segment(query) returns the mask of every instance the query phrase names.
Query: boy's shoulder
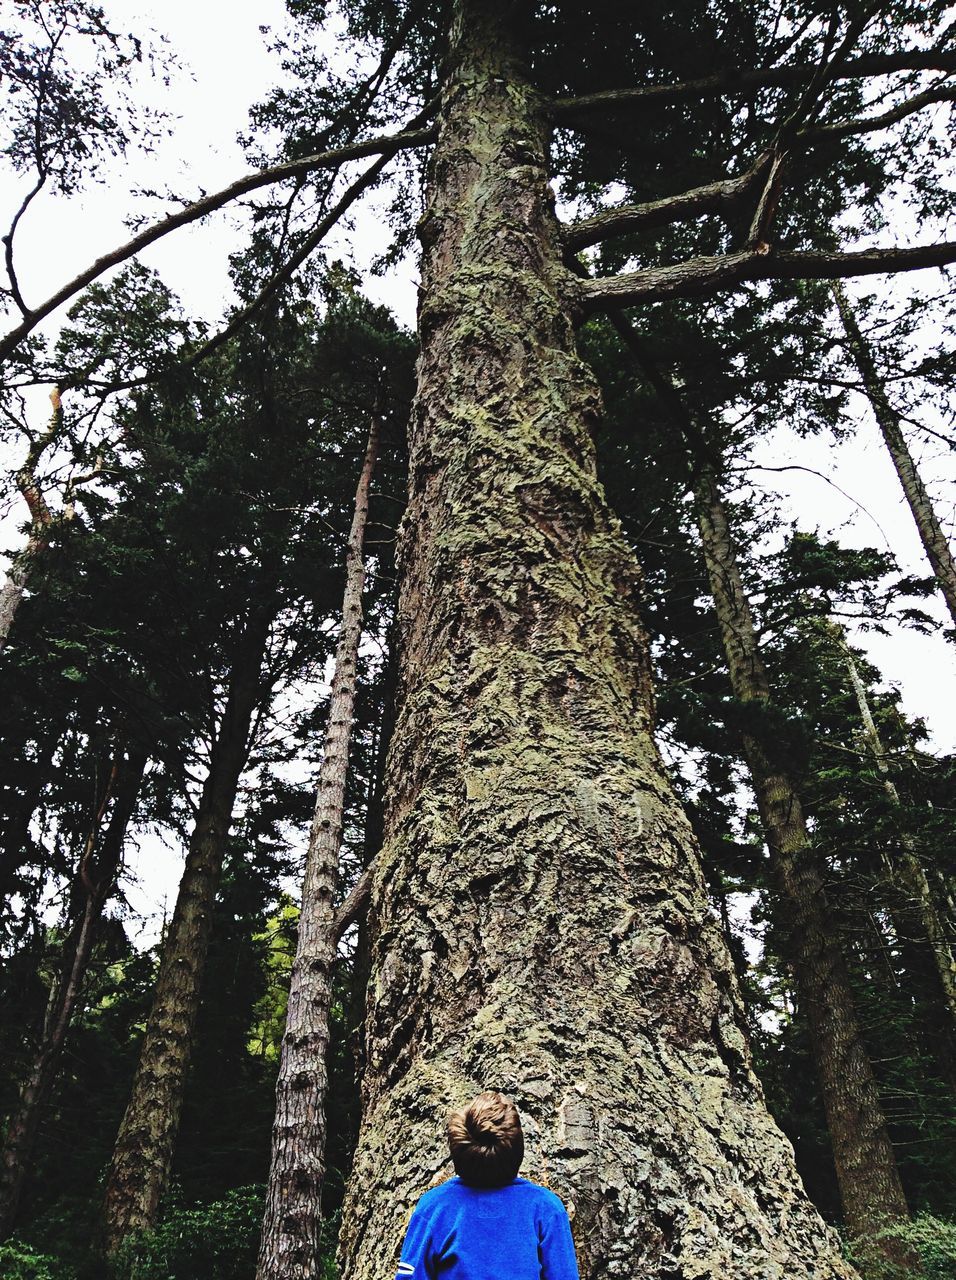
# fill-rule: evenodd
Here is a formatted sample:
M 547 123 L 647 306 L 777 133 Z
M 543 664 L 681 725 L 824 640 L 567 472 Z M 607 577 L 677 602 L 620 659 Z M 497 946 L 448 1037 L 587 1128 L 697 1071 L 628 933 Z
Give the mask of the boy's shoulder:
M 420 1197 L 417 1208 L 424 1211 L 435 1211 L 445 1206 L 457 1205 L 465 1201 L 502 1196 L 529 1206 L 545 1208 L 562 1213 L 566 1212 L 563 1202 L 553 1191 L 541 1185 L 519 1177 L 501 1187 L 492 1189 L 480 1189 L 469 1186 L 456 1176 L 428 1190 Z

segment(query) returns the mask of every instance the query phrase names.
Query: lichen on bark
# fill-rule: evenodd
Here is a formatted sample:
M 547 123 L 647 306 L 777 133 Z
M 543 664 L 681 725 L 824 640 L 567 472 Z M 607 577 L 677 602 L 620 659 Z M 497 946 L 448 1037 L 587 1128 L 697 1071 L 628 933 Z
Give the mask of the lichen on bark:
M 422 350 L 411 432 L 410 501 L 401 536 L 401 677 L 390 756 L 386 838 L 375 879 L 363 1124 L 344 1213 L 340 1252 L 345 1280 L 390 1279 L 408 1214 L 422 1189 L 450 1174 L 442 1127 L 446 1111 L 478 1088 L 499 1087 L 516 1097 L 526 1127 L 528 1175 L 552 1186 L 571 1206 L 583 1277 L 844 1277 L 852 1274 L 799 1184 L 789 1146 L 771 1120 L 751 1069 L 730 960 L 709 907 L 691 835 L 652 739 L 646 643 L 637 620 L 638 570 L 597 484 L 591 434 L 600 405 L 593 378 L 576 354 L 547 172 L 544 115 L 508 41 L 506 0 L 457 0 L 453 22 L 451 65 L 423 227 Z

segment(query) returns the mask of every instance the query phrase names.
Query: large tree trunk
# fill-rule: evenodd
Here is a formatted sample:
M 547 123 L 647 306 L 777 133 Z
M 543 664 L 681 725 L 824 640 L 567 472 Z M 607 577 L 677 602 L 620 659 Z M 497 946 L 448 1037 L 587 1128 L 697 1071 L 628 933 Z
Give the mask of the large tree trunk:
M 117 1137 L 106 1187 L 104 1221 L 106 1250 L 112 1255 L 126 1236 L 154 1225 L 174 1154 L 213 915 L 239 778 L 247 760 L 250 723 L 261 694 L 260 670 L 272 615 L 271 589 L 263 587 L 265 601 L 257 604 L 247 623 L 234 659 L 226 705 L 215 741 L 180 884 L 175 910 L 164 942 L 152 1006 L 129 1101 Z
M 866 1236 L 888 1220 L 906 1218 L 908 1212 L 869 1056 L 858 1024 L 848 972 L 828 906 L 822 870 L 810 839 L 796 786 L 761 735 L 744 732 L 741 741 L 753 782 L 776 885 L 786 917 L 797 989 L 808 1020 L 847 1225 L 853 1236 Z M 703 463 L 695 481 L 697 512 L 705 561 L 734 693 L 738 701 L 761 707 L 770 703 L 769 679 L 759 650 L 751 609 L 741 579 L 725 508 L 712 468 Z
M 920 538 L 953 620 L 956 626 L 956 561 L 903 434 L 899 416 L 892 407 L 869 347 L 860 329 L 852 308 L 841 285 L 835 282 L 831 287 L 846 335 L 850 355 L 857 369 L 912 513 Z
M 298 927 L 297 949 L 291 973 L 287 1015 L 277 1081 L 271 1164 L 256 1280 L 312 1280 L 320 1275 L 321 1196 L 325 1170 L 327 1067 L 332 978 L 337 942 L 334 897 L 337 883 L 362 620 L 362 596 L 365 574 L 363 548 L 371 479 L 378 451 L 380 423 L 374 416 L 355 498 L 354 513 L 346 550 L 346 573 L 341 630 L 337 648 L 315 810 L 307 854 Z
M 691 834 L 651 737 L 648 656 L 636 613 L 639 574 L 597 483 L 591 433 L 600 404 L 594 380 L 575 352 L 546 165 L 547 140 L 539 101 L 524 81 L 508 37 L 509 0 L 457 0 L 429 209 L 423 222 L 422 351 L 411 441 L 410 506 L 401 532 L 401 673 L 395 732 L 390 751 L 386 837 L 374 882 L 374 964 L 369 996 L 363 1124 L 344 1213 L 340 1248 L 346 1280 L 391 1280 L 408 1213 L 422 1189 L 451 1173 L 442 1126 L 448 1109 L 484 1086 L 508 1090 L 521 1107 L 527 1140 L 526 1169 L 572 1202 L 583 1276 L 846 1277 L 838 1244 L 803 1193 L 788 1144 L 770 1118 L 750 1065 L 732 967 L 707 899 Z
M 7 1237 L 13 1226 L 45 1103 L 52 1086 L 76 1005 L 79 1001 L 104 906 L 113 887 L 123 851 L 123 845 L 147 763 L 146 755 L 134 752 L 127 760 L 117 764 L 98 806 L 78 869 L 74 898 L 81 907 L 62 956 L 60 980 L 48 1006 L 42 1035 L 31 1067 L 23 1083 L 18 1104 L 8 1122 L 0 1164 L 0 1239 Z M 100 828 L 111 798 L 114 804 L 104 836 L 99 842 Z

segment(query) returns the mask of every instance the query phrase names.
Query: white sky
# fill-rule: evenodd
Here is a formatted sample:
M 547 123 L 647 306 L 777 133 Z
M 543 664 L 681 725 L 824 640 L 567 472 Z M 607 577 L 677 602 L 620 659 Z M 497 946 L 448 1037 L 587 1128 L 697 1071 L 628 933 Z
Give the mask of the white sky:
M 168 187 L 187 196 L 218 189 L 247 168 L 234 137 L 245 125 L 248 106 L 267 92 L 279 71 L 259 31 L 261 24 L 282 28 L 285 6 L 278 0 L 161 0 L 126 0 L 108 6 L 130 30 L 150 26 L 166 35 L 193 76 L 178 75 L 163 104 L 179 117 L 174 136 L 145 161 L 134 156 L 105 183 L 69 201 L 41 197 L 23 224 L 18 243 L 21 284 L 28 303 L 41 300 L 92 259 L 127 238 L 123 217 L 148 208 L 128 195 L 135 186 Z M 798 471 L 775 474 L 754 473 L 754 480 L 780 493 L 783 513 L 799 516 L 802 527 L 833 531 L 847 544 L 890 547 L 904 570 L 924 576 L 928 573 L 912 521 L 874 423 L 865 414 L 863 429 L 855 440 L 838 446 L 823 440 L 799 440 L 784 429 L 759 445 L 754 460 L 773 466 L 795 463 L 823 472 L 853 500 L 819 478 Z M 951 695 L 956 649 L 937 636 L 898 633 L 885 639 L 871 634 L 856 637 L 888 679 L 902 689 L 905 712 L 925 718 L 939 750 L 956 750 L 956 717 Z M 216 320 L 231 299 L 226 256 L 237 241 L 242 218 L 225 211 L 200 224 L 175 233 L 150 249 L 143 258 L 183 300 L 187 313 Z M 148 839 L 149 856 L 138 860 L 145 883 L 131 892 L 134 906 L 148 916 L 175 893 L 180 857 Z M 368 295 L 391 306 L 405 324 L 415 323 L 415 265 L 409 262 L 390 277 L 370 280 Z M 953 533 L 953 455 L 918 448 L 927 479 L 940 500 L 940 511 Z M 380 235 L 373 201 L 358 218 L 347 246 L 339 236 L 338 246 L 362 267 L 378 250 Z M 5 177 L 0 180 L 0 213 L 16 206 L 18 187 Z M 0 545 L 13 546 L 19 513 L 0 528 Z M 49 409 L 41 393 L 35 402 L 39 422 Z M 944 608 L 932 603 L 926 606 L 945 621 Z

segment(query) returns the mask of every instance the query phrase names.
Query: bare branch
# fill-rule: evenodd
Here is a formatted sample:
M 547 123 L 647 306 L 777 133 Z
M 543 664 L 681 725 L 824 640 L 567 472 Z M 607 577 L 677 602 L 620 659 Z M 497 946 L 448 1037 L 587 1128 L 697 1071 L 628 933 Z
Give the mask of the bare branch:
M 306 238 L 299 247 L 268 280 L 252 301 L 235 313 L 225 326 L 184 359 L 155 373 L 106 383 L 86 380 L 80 375 L 61 378 L 62 385 L 71 387 L 82 383 L 89 387 L 96 387 L 102 396 L 161 381 L 174 369 L 178 371 L 194 367 L 233 337 L 293 275 L 315 250 L 353 204 L 377 179 L 392 158 L 391 153 L 384 153 L 350 185 L 333 207 Z M 406 125 L 405 133 L 418 125 L 430 108 Z
M 776 213 L 782 188 L 785 171 L 789 158 L 789 151 L 782 149 L 775 152 L 762 190 L 752 217 L 746 243 L 748 248 L 758 252 L 768 239 L 772 223 Z
M 47 173 L 43 170 L 22 201 L 13 218 L 8 232 L 1 238 L 4 248 L 6 269 L 10 287 L 10 295 L 22 315 L 27 316 L 29 312 L 22 296 L 15 268 L 13 244 L 18 225 L 32 202 L 42 189 L 47 179 Z
M 570 225 L 565 229 L 565 243 L 571 250 L 579 250 L 598 243 L 613 236 L 702 216 L 708 213 L 732 214 L 764 175 L 770 160 L 770 153 L 763 153 L 746 173 L 736 177 L 707 184 L 661 200 L 610 209 Z
M 829 123 L 802 130 L 798 135 L 798 141 L 803 145 L 881 130 L 928 106 L 948 101 L 956 101 L 956 85 L 948 84 L 934 87 L 905 100 L 894 107 L 879 115 Z
M 334 919 L 333 932 L 336 946 L 350 926 L 367 910 L 370 897 L 374 866 L 374 861 L 363 872 L 348 895 L 339 907 Z
M 151 224 L 122 246 L 97 260 L 28 315 L 0 341 L 0 360 L 6 359 L 22 339 L 35 329 L 42 320 L 108 270 L 130 259 L 143 249 L 178 228 L 191 223 L 219 209 L 239 197 L 261 188 L 323 168 L 335 167 L 347 161 L 377 155 L 392 156 L 400 150 L 423 146 L 435 141 L 436 129 L 426 128 L 368 140 L 250 173 L 215 193 L 205 196 L 175 213 Z
M 607 91 L 573 98 L 552 100 L 551 117 L 562 123 L 574 124 L 578 118 L 596 112 L 653 109 L 672 103 L 722 95 L 741 96 L 763 88 L 778 87 L 800 82 L 817 74 L 817 66 L 805 65 L 772 68 L 727 75 L 718 75 L 667 85 L 646 85 L 629 89 Z M 956 49 L 948 48 L 868 56 L 847 62 L 833 72 L 833 79 L 846 79 L 885 75 L 901 71 L 922 70 L 956 72 Z
M 834 279 L 944 266 L 956 261 L 956 243 L 944 242 L 939 244 L 902 248 L 893 247 L 846 252 L 772 252 L 765 246 L 736 253 L 692 259 L 669 267 L 653 268 L 585 282 L 573 276 L 568 284 L 584 315 L 674 297 L 704 296 L 748 282 L 779 279 Z
M 581 250 L 615 236 L 717 213 L 729 219 L 733 217 L 756 183 L 770 170 L 764 190 L 751 223 L 748 245 L 755 246 L 765 240 L 779 199 L 788 153 L 778 149 L 762 153 L 748 172 L 735 178 L 721 180 L 656 201 L 608 209 L 570 225 L 565 232 L 565 242 L 570 250 Z M 878 115 L 802 128 L 791 137 L 788 146 L 791 153 L 827 141 L 884 129 L 929 106 L 956 100 L 956 84 L 938 84 Z

